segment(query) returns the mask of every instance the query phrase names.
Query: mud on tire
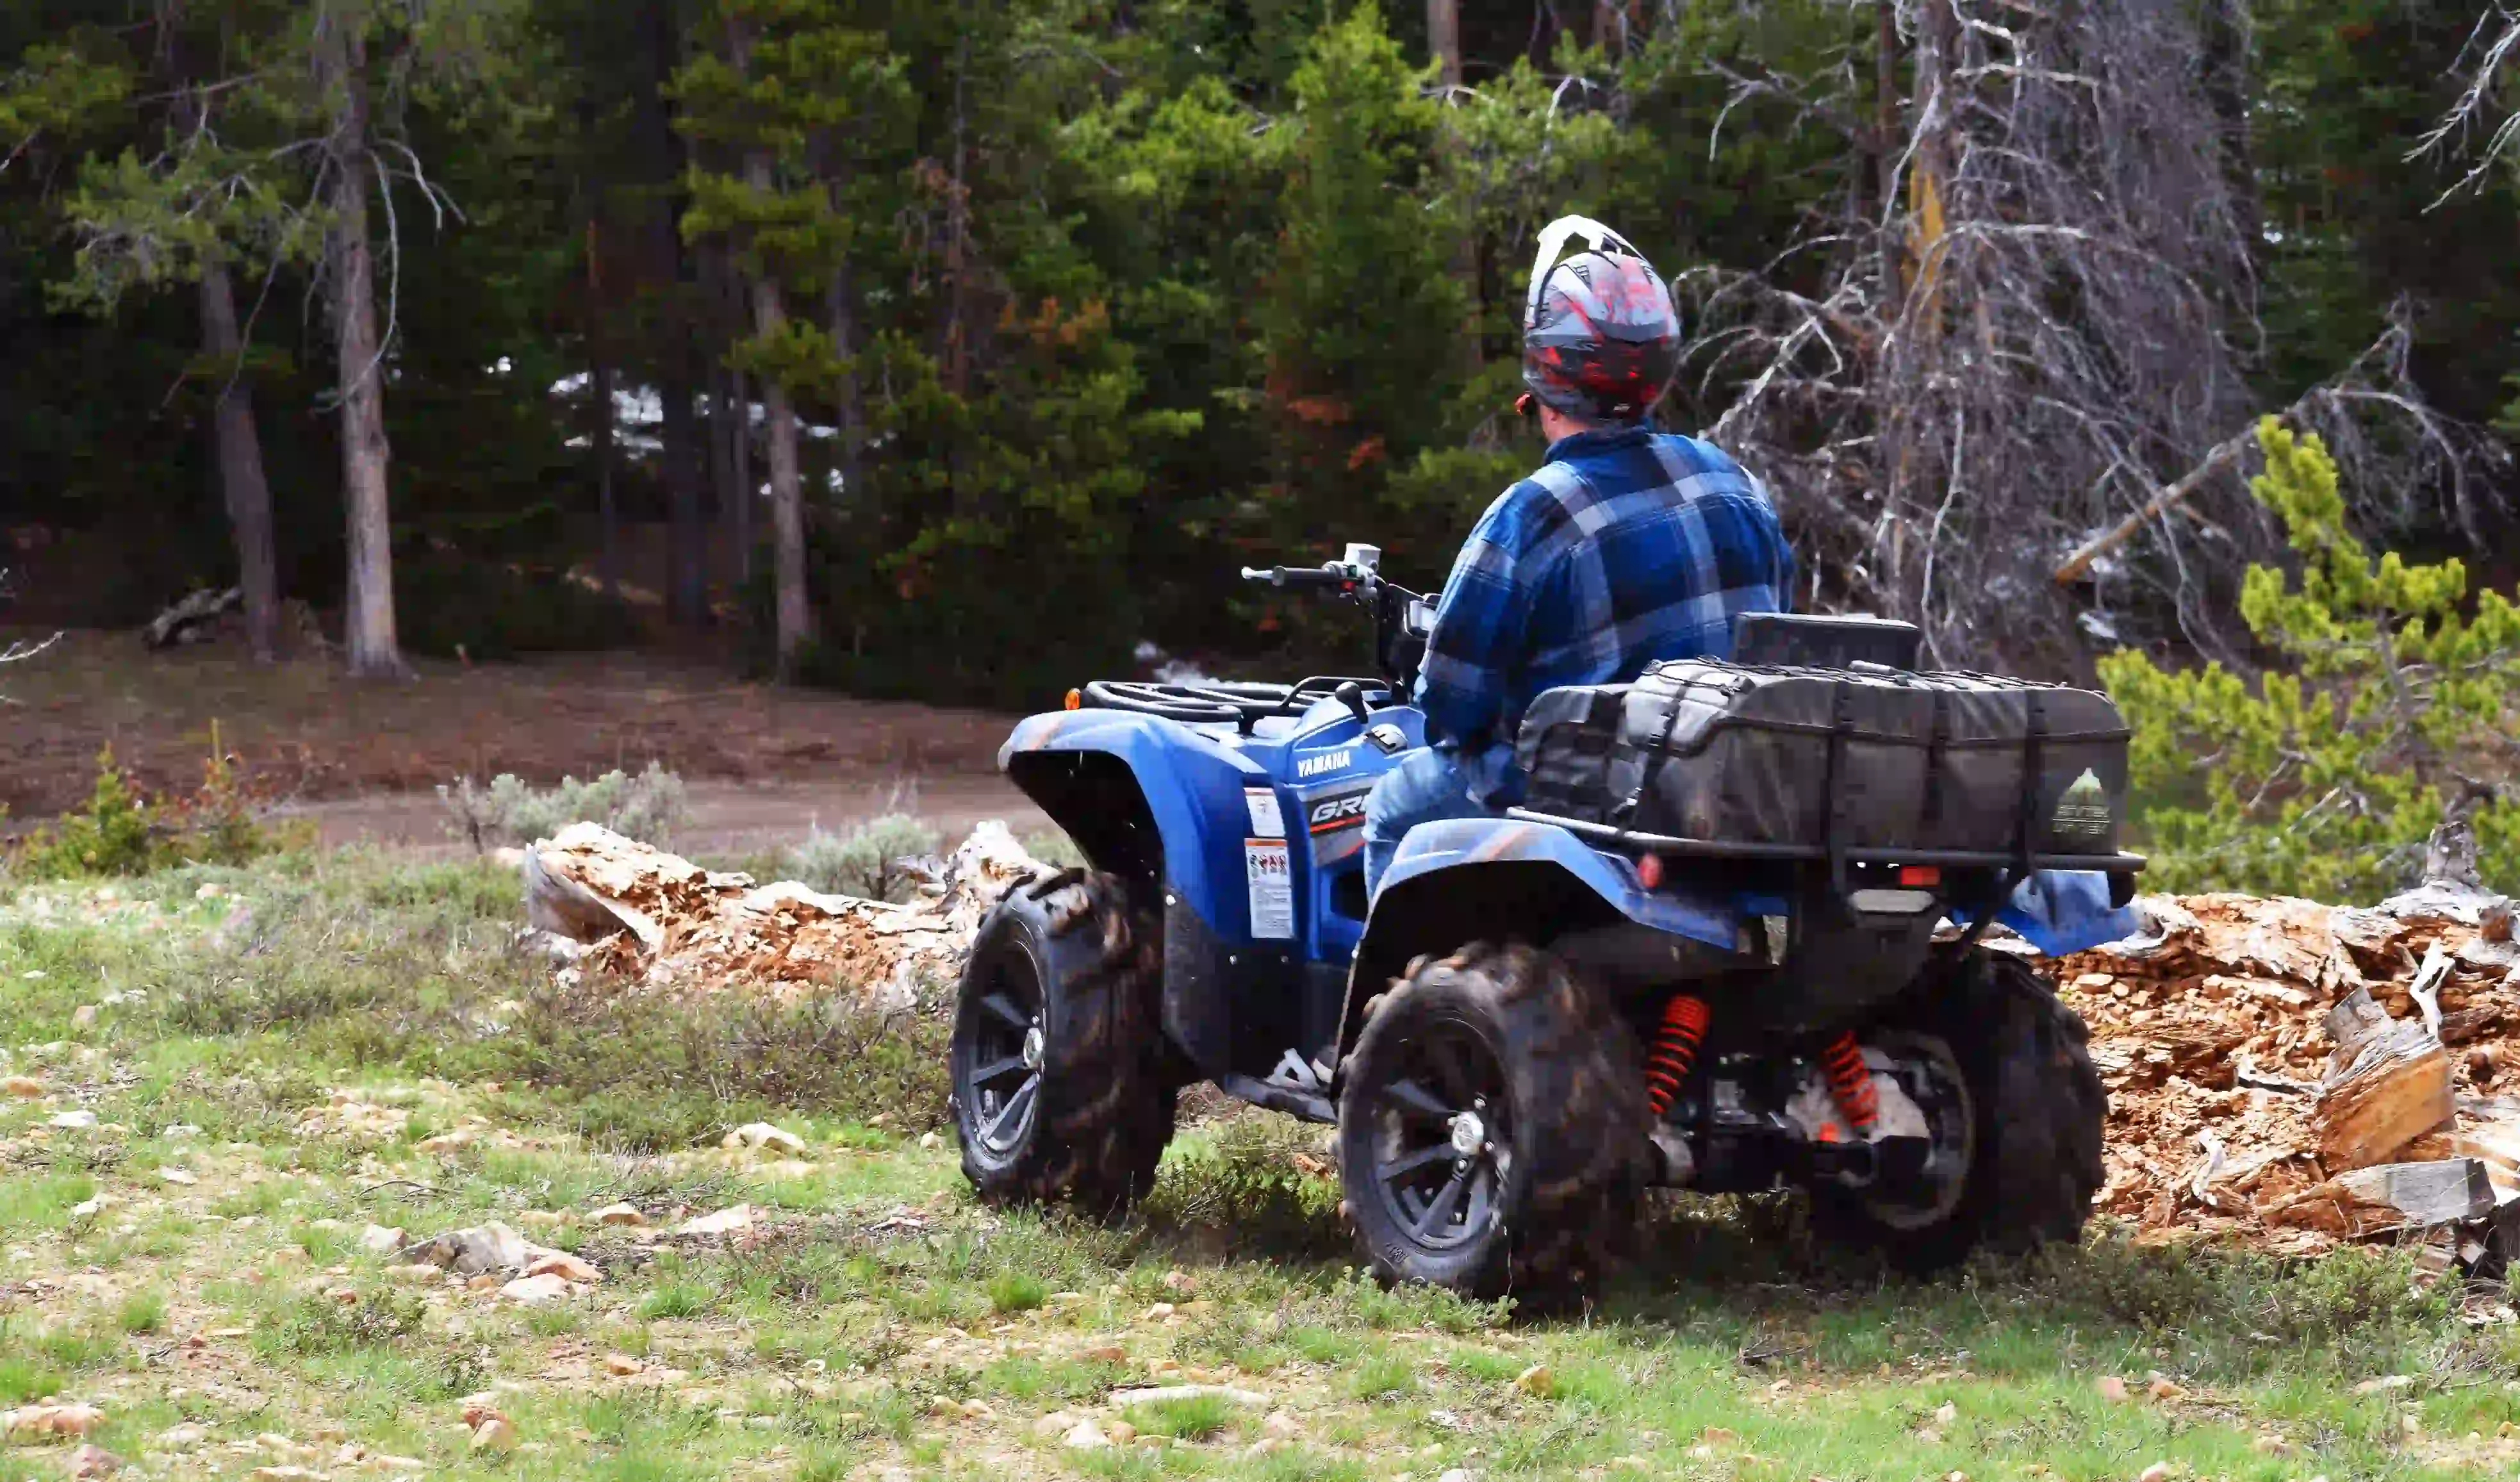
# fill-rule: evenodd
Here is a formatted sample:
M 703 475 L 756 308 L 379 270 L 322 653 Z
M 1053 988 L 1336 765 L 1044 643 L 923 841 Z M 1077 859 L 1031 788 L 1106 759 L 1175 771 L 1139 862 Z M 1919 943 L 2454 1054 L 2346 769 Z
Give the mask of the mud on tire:
M 1545 1303 L 1578 1292 L 1623 1260 L 1633 1239 L 1646 1166 L 1648 1111 L 1635 1033 L 1607 1002 L 1549 954 L 1526 947 L 1477 945 L 1440 961 L 1422 962 L 1375 1007 L 1345 1070 L 1339 1110 L 1338 1158 L 1348 1210 L 1374 1270 L 1385 1280 L 1436 1284 L 1484 1298 L 1512 1293 Z M 1468 1111 L 1492 1152 L 1471 1153 L 1448 1140 Z M 1450 1207 L 1440 1205 L 1456 1177 L 1463 1181 Z
M 2059 1002 L 2050 983 L 2018 958 L 1979 948 L 1924 980 L 1879 1027 L 1938 1039 L 1949 1049 L 1965 1081 L 1973 1106 L 1974 1147 L 1958 1197 L 1947 1218 L 1921 1228 L 1898 1228 L 1883 1221 L 1853 1191 L 1823 1186 L 1813 1192 L 1814 1223 L 1822 1235 L 1873 1247 L 1899 1266 L 1923 1273 L 1956 1265 L 1977 1249 L 2018 1253 L 2047 1243 L 2078 1241 L 2105 1174 L 2101 1159 L 2107 1096 L 2088 1053 L 2088 1030 L 2080 1016 Z
M 954 1114 L 965 1175 L 991 1203 L 1070 1203 L 1098 1217 L 1115 1215 L 1148 1191 L 1174 1129 L 1176 1087 L 1161 1071 L 1158 1010 L 1161 948 L 1157 920 L 1133 906 L 1125 882 L 1113 876 L 1071 870 L 1016 885 L 983 921 L 960 985 L 951 1057 Z

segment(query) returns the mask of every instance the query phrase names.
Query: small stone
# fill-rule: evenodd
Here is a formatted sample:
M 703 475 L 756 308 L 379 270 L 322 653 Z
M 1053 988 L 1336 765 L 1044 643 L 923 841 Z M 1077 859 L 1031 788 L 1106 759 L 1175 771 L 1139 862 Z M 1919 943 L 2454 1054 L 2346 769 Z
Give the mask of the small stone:
M 1159 1302 L 1151 1305 L 1140 1315 L 1140 1322 L 1159 1322 L 1174 1317 L 1178 1311 L 1174 1303 Z
M 91 1027 L 97 1023 L 100 1013 L 99 1006 L 92 1004 L 79 1005 L 73 1011 L 70 1022 L 73 1029 L 82 1029 Z
M 2256 1436 L 2252 1443 L 2252 1450 L 2261 1455 L 2280 1457 L 2291 1455 L 2292 1447 L 2283 1437 L 2272 1433 L 2263 1433 Z
M 0 1092 L 14 1098 L 36 1099 L 46 1095 L 45 1085 L 39 1078 L 25 1075 L 12 1075 L 0 1081 Z
M 1940 1446 L 1945 1439 L 1941 1431 L 1931 1426 L 1922 1426 L 1914 1434 L 1916 1439 L 1920 1444 L 1928 1446 Z
M 2175 1474 L 2174 1468 L 2167 1461 L 2155 1461 L 2138 1474 L 2138 1482 L 2168 1482 Z
M 1140 1435 L 1133 1423 L 1125 1421 L 1115 1421 L 1110 1423 L 1106 1429 L 1106 1433 L 1112 1444 L 1124 1446 L 1135 1442 Z
M 488 1290 L 496 1288 L 501 1284 L 499 1277 L 494 1273 L 482 1273 L 463 1280 L 468 1289 L 476 1290 Z
M 1473 1482 L 1472 1473 L 1465 1468 L 1453 1468 L 1440 1475 L 1436 1482 Z
M 1546 1398 L 1554 1393 L 1553 1374 L 1547 1365 L 1533 1365 L 1520 1372 L 1511 1384 L 1515 1390 L 1538 1397 Z
M 2400 1427 L 2403 1434 L 2409 1438 L 2420 1436 L 2422 1429 L 2422 1423 L 2419 1415 L 2410 1410 L 2400 1415 Z
M 937 1146 L 940 1141 L 937 1133 L 929 1131 L 922 1134 L 917 1145 L 922 1149 L 931 1149 Z
M 297 1464 L 279 1464 L 254 1467 L 248 1475 L 251 1482 L 321 1482 L 321 1475 Z
M 469 1448 L 475 1452 L 509 1452 L 518 1445 L 518 1434 L 514 1422 L 502 1413 L 490 1410 L 472 1428 Z
M 2147 1392 L 2153 1400 L 2160 1402 L 2171 1402 L 2185 1398 L 2188 1392 L 2182 1386 L 2165 1376 L 2155 1375 L 2147 1383 Z
M 1186 1273 L 1178 1269 L 1169 1270 L 1162 1278 L 1160 1284 L 1169 1291 L 1188 1295 L 1195 1292 L 1195 1280 Z
M 594 1211 L 592 1217 L 601 1224 L 609 1227 L 631 1228 L 644 1227 L 649 1223 L 646 1215 L 634 1205 L 626 1202 L 618 1202 Z
M 2107 1375 L 2097 1379 L 2095 1386 L 2100 1396 L 2106 1401 L 2113 1404 L 2125 1404 L 2131 1400 L 2130 1387 L 2125 1379 L 2114 1375 Z
M 1108 1448 L 1113 1444 L 1110 1438 L 1090 1416 L 1077 1421 L 1062 1437 L 1062 1445 L 1068 1449 L 1079 1450 L 1096 1450 Z
M 756 1122 L 737 1128 L 722 1140 L 722 1145 L 729 1148 L 742 1148 L 770 1151 L 789 1156 L 799 1156 L 807 1151 L 808 1145 L 803 1139 L 768 1123 Z
M 181 1452 L 199 1448 L 207 1438 L 208 1433 L 205 1427 L 195 1423 L 182 1423 L 162 1431 L 157 1438 L 158 1444 L 168 1451 Z
M 436 1267 L 423 1263 L 396 1265 L 386 1268 L 384 1275 L 387 1280 L 398 1284 L 431 1284 L 440 1280 L 446 1275 Z
M 570 1288 L 566 1280 L 556 1274 L 546 1272 L 511 1280 L 500 1287 L 500 1296 L 522 1305 L 532 1305 L 568 1297 Z
M 1078 1422 L 1079 1417 L 1069 1412 L 1058 1411 L 1044 1415 L 1034 1422 L 1032 1427 L 1034 1434 L 1046 1438 L 1061 1434 Z
M 1947 1402 L 1934 1413 L 1934 1418 L 1939 1424 L 1948 1425 L 1956 1423 L 1958 1417 L 1958 1412 L 1956 1403 Z
M 197 1185 L 199 1181 L 197 1176 L 188 1170 L 172 1166 L 159 1168 L 157 1172 L 158 1179 L 164 1184 L 181 1187 L 187 1187 Z
M 533 1261 L 526 1269 L 525 1277 L 557 1276 L 566 1281 L 596 1283 L 606 1280 L 598 1269 L 576 1256 L 562 1252 L 553 1252 Z
M 1272 1411 L 1263 1418 L 1262 1427 L 1267 1434 L 1290 1439 L 1302 1434 L 1303 1425 L 1285 1411 Z
M 86 1437 L 104 1423 L 105 1414 L 95 1407 L 83 1404 L 41 1403 L 0 1413 L 0 1435 L 13 1438 Z
M 986 1420 L 994 1418 L 994 1412 L 987 1404 L 976 1399 L 966 1399 L 960 1407 L 961 1415 L 966 1419 Z
M 110 1475 L 124 1466 L 122 1460 L 105 1449 L 92 1443 L 86 1443 L 78 1447 L 70 1456 L 69 1476 L 77 1482 L 86 1482 Z
M 1106 1343 L 1090 1346 L 1079 1350 L 1079 1357 L 1091 1361 L 1119 1364 L 1126 1362 L 1126 1350 L 1117 1344 Z
M 2364 1395 L 2407 1388 L 2413 1382 L 2411 1376 L 2403 1373 L 2362 1380 L 2354 1386 L 2354 1392 L 2359 1395 Z
M 48 1119 L 47 1126 L 61 1130 L 88 1130 L 98 1126 L 99 1119 L 96 1113 L 91 1110 L 80 1108 L 57 1113 Z
M 678 1235 L 724 1235 L 750 1228 L 754 1220 L 754 1208 L 746 1202 L 714 1213 L 687 1220 L 675 1230 Z
M 399 1251 L 408 1239 L 404 1230 L 370 1224 L 363 1230 L 360 1239 L 361 1248 L 373 1254 L 389 1254 Z
M 629 1376 L 642 1372 L 646 1366 L 639 1358 L 617 1353 L 607 1356 L 604 1362 L 607 1372 L 614 1376 Z
M 570 1217 L 565 1211 L 530 1210 L 518 1215 L 518 1223 L 531 1229 L 551 1230 L 562 1227 L 569 1223 Z

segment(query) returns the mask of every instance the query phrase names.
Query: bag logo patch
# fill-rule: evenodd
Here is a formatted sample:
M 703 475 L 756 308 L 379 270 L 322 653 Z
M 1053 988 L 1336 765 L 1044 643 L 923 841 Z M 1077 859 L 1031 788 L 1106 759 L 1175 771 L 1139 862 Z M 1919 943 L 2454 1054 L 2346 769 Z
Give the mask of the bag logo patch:
M 2062 837 L 2100 839 L 2106 837 L 2113 821 L 2113 811 L 2107 790 L 2093 770 L 2086 769 L 2079 778 L 2064 789 L 2052 818 L 2053 832 Z

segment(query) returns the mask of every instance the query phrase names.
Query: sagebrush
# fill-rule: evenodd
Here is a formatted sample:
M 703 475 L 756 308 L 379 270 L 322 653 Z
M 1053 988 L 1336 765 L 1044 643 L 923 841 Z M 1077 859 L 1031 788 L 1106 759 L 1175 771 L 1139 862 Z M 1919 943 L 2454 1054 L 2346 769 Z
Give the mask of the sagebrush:
M 512 774 L 499 774 L 485 787 L 468 776 L 436 789 L 451 818 L 450 829 L 479 851 L 501 844 L 520 845 L 551 837 L 572 823 L 588 822 L 643 842 L 664 846 L 689 818 L 685 785 L 678 775 L 653 760 L 635 777 L 616 769 L 587 782 L 568 776 L 552 787 L 534 787 Z

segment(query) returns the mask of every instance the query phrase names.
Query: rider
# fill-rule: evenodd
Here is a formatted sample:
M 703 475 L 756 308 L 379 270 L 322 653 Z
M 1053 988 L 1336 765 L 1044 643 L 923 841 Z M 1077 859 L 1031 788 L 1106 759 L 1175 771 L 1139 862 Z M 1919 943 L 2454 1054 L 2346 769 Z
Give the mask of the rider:
M 1376 785 L 1366 807 L 1366 878 L 1376 889 L 1406 832 L 1418 824 L 1478 815 L 1515 803 L 1523 784 L 1511 757 L 1515 729 L 1530 699 L 1550 687 L 1631 682 L 1653 660 L 1730 654 L 1734 615 L 1788 606 L 1794 562 L 1775 511 L 1757 482 L 1724 452 L 1703 440 L 1653 431 L 1646 419 L 1678 366 L 1679 319 L 1667 287 L 1641 253 L 1613 231 L 1581 217 L 1566 217 L 1544 231 L 1525 308 L 1521 412 L 1536 415 L 1549 444 L 1543 466 L 1491 504 L 1461 552 L 1439 600 L 1417 692 L 1431 745 L 1404 759 Z M 1577 235 L 1592 248 L 1558 262 L 1557 253 Z

